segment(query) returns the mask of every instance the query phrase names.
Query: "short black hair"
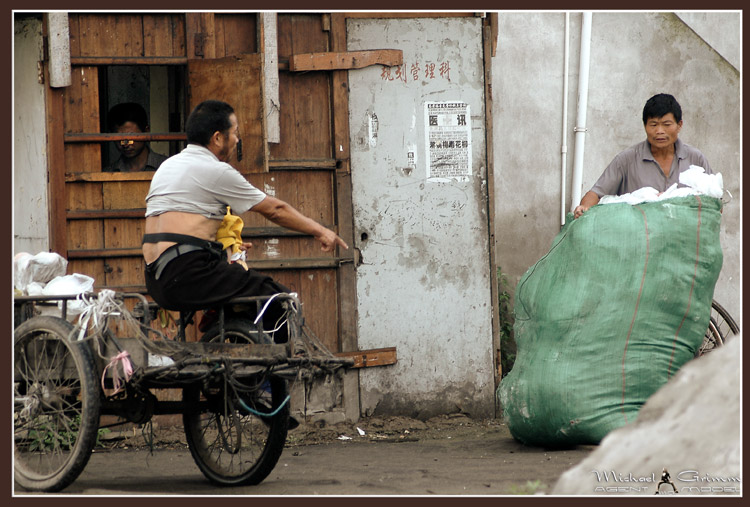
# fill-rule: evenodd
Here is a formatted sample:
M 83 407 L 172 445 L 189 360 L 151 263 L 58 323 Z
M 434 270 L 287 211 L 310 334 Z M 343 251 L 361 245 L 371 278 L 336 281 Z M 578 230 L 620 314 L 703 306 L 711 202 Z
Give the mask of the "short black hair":
M 190 114 L 186 123 L 186 128 L 187 142 L 191 144 L 198 144 L 204 146 L 209 144 L 211 136 L 217 131 L 222 132 L 228 131 L 231 126 L 230 116 L 234 113 L 234 108 L 225 102 L 216 100 L 207 100 L 197 105 Z
M 129 121 L 135 123 L 143 133 L 146 131 L 148 126 L 148 119 L 146 111 L 140 104 L 132 102 L 118 104 L 111 108 L 108 114 L 108 122 L 109 130 L 113 132 L 120 126 Z
M 647 121 L 652 118 L 660 118 L 672 112 L 677 123 L 682 122 L 682 111 L 680 106 L 676 99 L 670 94 L 661 93 L 653 96 L 646 103 L 643 110 L 643 124 L 646 125 Z

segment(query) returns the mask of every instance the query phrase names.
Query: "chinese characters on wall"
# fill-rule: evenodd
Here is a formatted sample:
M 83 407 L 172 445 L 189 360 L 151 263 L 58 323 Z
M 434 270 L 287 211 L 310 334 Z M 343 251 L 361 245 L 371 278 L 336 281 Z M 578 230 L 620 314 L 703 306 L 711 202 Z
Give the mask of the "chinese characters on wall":
M 400 81 L 404 83 L 420 81 L 431 81 L 437 79 L 441 79 L 450 81 L 450 71 L 451 69 L 449 61 L 437 62 L 427 61 L 417 62 L 411 64 L 405 63 L 399 66 L 390 67 L 384 66 L 381 72 L 381 79 L 385 81 Z
M 427 178 L 435 180 L 451 180 L 466 181 L 471 175 L 471 133 L 469 105 L 462 102 L 426 102 L 425 107 L 426 152 Z

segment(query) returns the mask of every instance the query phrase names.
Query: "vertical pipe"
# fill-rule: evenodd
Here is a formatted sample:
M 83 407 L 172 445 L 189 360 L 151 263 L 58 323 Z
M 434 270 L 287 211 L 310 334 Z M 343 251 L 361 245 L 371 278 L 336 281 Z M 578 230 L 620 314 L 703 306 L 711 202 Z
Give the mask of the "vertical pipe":
M 561 152 L 561 226 L 565 224 L 566 212 L 566 198 L 567 176 L 567 126 L 568 96 L 569 52 L 569 12 L 565 12 L 564 58 L 563 87 L 563 112 L 562 129 Z
M 581 41 L 579 76 L 578 105 L 575 132 L 575 145 L 573 175 L 571 202 L 571 211 L 578 205 L 581 199 L 583 158 L 586 129 L 586 121 L 587 99 L 589 83 L 589 74 L 591 34 L 592 12 L 584 12 L 582 18 Z

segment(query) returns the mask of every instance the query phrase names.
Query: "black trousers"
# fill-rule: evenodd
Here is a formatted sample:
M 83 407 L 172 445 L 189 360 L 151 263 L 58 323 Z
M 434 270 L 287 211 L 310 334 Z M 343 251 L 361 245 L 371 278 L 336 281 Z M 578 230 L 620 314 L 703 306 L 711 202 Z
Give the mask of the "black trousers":
M 269 277 L 251 269 L 246 271 L 241 265 L 227 262 L 224 257 L 211 250 L 197 250 L 182 255 L 174 259 L 165 266 L 158 280 L 154 276 L 154 264 L 146 265 L 145 272 L 146 286 L 149 294 L 160 307 L 175 311 L 193 311 L 219 308 L 232 298 L 248 296 L 268 296 L 281 292 L 291 292 L 288 288 Z M 263 314 L 263 320 L 266 329 L 271 329 L 283 315 L 284 311 L 280 303 L 274 299 Z M 275 334 L 275 342 L 285 342 L 288 338 L 288 332 L 285 326 Z M 257 311 L 253 304 L 243 311 L 243 315 L 252 320 L 256 319 Z

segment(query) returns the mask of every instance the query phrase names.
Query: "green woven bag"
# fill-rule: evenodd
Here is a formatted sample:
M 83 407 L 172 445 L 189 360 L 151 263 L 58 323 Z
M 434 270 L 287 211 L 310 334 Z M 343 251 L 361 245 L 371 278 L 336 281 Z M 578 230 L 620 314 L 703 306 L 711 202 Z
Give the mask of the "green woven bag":
M 518 352 L 513 368 L 500 384 L 497 392 L 506 422 L 514 438 L 529 445 L 558 446 L 599 443 L 607 433 L 634 420 L 642 404 L 684 364 L 695 356 L 708 326 L 711 302 L 723 259 L 719 240 L 721 200 L 705 196 L 687 196 L 636 205 L 614 204 L 594 206 L 576 221 L 569 214 L 565 225 L 555 239 L 549 252 L 526 272 L 517 286 L 515 297 L 515 338 Z

